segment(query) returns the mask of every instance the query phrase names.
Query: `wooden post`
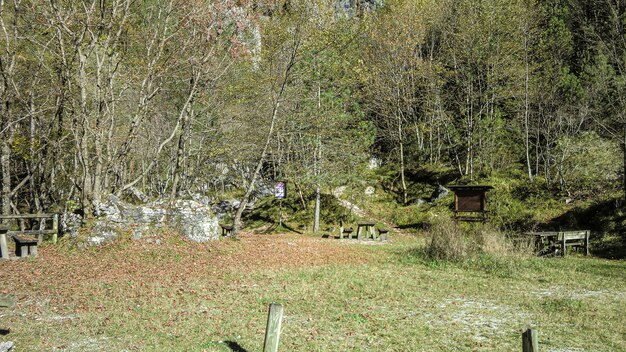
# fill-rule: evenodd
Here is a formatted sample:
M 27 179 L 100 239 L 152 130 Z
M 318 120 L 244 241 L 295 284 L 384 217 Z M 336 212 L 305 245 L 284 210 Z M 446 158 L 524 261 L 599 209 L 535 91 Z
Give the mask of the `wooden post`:
M 0 225 L 0 258 L 5 259 L 9 259 L 9 255 L 6 236 L 8 229 L 5 225 Z
M 282 321 L 283 311 L 283 306 L 280 304 L 272 303 L 269 308 L 265 338 L 263 352 L 277 352 L 279 343 L 280 333 Z
M 54 214 L 53 217 L 53 229 L 54 231 L 52 239 L 54 244 L 58 243 L 57 242 L 58 233 L 59 229 L 59 219 L 58 214 Z
M 340 237 L 338 238 L 343 239 L 343 235 L 344 227 L 343 218 L 340 218 L 340 229 L 339 227 Z
M 588 256 L 589 254 L 589 243 L 590 231 L 585 231 L 585 239 L 584 243 L 585 247 L 585 255 Z
M 29 255 L 30 255 L 34 257 L 37 257 L 38 255 L 37 245 L 31 245 L 28 247 Z
M 566 254 L 566 237 L 564 232 L 561 233 L 562 237 L 562 241 L 561 243 L 562 251 L 562 256 L 564 257 Z
M 522 335 L 522 344 L 523 352 L 537 352 L 539 351 L 538 344 L 538 332 L 536 329 L 528 328 Z

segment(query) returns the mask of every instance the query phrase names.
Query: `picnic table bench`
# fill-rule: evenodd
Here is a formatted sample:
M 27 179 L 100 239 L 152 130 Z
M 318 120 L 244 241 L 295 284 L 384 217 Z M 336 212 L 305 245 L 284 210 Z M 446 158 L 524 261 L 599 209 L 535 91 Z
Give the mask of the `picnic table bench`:
M 362 238 L 362 231 L 365 235 L 366 240 L 371 235 L 372 239 L 376 239 L 375 228 L 375 223 L 371 222 L 365 222 L 361 223 L 357 223 L 357 239 L 361 240 Z
M 30 256 L 37 257 L 38 253 L 37 251 L 38 239 L 29 236 L 19 235 L 14 235 L 13 238 L 15 242 L 15 255 L 18 257 L 25 258 L 30 255 Z
M 559 231 L 537 232 L 528 232 L 527 234 L 534 237 L 536 248 L 541 252 L 555 252 L 560 251 L 561 255 L 565 256 L 569 246 L 575 249 L 583 249 L 586 256 L 589 255 L 589 246 L 590 230 L 578 230 L 576 231 Z
M 371 236 L 372 239 L 376 240 L 376 230 L 375 223 L 371 222 L 363 222 L 361 223 L 357 223 L 356 229 L 356 237 L 359 241 L 364 238 L 367 239 Z M 339 238 L 343 239 L 346 234 L 348 239 L 352 239 L 352 235 L 355 231 L 352 227 L 344 227 L 343 221 L 341 221 L 339 231 Z M 382 241 L 388 239 L 389 229 L 383 228 L 378 228 L 378 235 L 379 233 L 378 239 Z
M 384 228 L 380 228 L 378 229 L 379 233 L 379 238 L 381 241 L 389 239 L 388 238 L 389 229 Z
M 221 235 L 223 236 L 227 236 L 231 235 L 233 230 L 233 226 L 231 225 L 221 225 L 222 231 Z

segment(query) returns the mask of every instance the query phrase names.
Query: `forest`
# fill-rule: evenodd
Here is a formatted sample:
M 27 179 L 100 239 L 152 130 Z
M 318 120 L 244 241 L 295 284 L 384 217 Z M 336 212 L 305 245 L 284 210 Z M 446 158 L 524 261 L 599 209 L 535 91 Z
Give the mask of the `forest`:
M 242 212 L 261 182 L 287 179 L 305 205 L 339 186 L 361 187 L 373 176 L 401 207 L 413 204 L 440 183 L 502 183 L 520 203 L 530 197 L 565 202 L 612 199 L 620 208 L 625 176 L 626 108 L 626 1 L 620 0 L 389 0 L 385 1 L 359 0 L 215 0 L 205 1 L 103 0 L 73 1 L 12 0 L 0 2 L 1 197 L 2 213 L 76 212 L 88 219 L 103 196 L 137 189 L 150 197 L 173 199 L 196 193 L 218 195 L 234 191 L 243 201 Z M 380 166 L 375 176 L 367 171 L 372 162 Z
M 202 352 L 283 351 L 538 351 L 626 351 L 626 27 L 626 0 L 0 0 L 0 351 L 193 351 Z M 480 193 L 480 217 L 464 223 L 457 215 L 459 194 L 464 187 Z

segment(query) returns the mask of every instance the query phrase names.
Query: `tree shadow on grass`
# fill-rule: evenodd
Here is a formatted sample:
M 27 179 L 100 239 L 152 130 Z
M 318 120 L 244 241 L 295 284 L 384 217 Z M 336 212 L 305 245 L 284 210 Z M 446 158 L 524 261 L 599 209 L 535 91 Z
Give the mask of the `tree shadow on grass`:
M 236 342 L 232 341 L 225 341 L 224 344 L 234 352 L 247 352 L 249 351 L 245 349 L 240 345 Z
M 591 230 L 591 253 L 595 256 L 607 259 L 626 259 L 626 210 L 617 198 L 603 201 L 597 202 L 585 207 L 577 207 L 557 217 L 540 227 L 544 230 L 562 231 L 573 230 Z
M 407 229 L 411 229 L 420 230 L 428 229 L 428 224 L 427 224 L 424 222 L 417 222 L 419 223 L 406 224 L 398 225 L 394 227 L 398 229 L 403 229 L 403 230 Z

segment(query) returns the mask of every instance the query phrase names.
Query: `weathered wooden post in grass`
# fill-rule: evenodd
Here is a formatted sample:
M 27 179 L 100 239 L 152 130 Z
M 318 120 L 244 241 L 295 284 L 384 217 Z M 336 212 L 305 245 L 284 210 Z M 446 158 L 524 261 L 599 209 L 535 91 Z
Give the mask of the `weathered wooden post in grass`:
M 538 344 L 538 332 L 536 329 L 528 328 L 522 335 L 522 342 L 523 352 L 537 352 L 539 351 Z
M 263 352 L 277 352 L 278 350 L 279 340 L 283 314 L 283 306 L 280 304 L 272 303 L 269 308 L 267 324 Z
M 0 258 L 5 259 L 9 259 L 9 255 L 8 250 L 6 235 L 8 231 L 8 227 L 5 225 L 0 225 Z
M 59 218 L 58 214 L 54 214 L 53 217 L 53 222 L 52 226 L 53 234 L 52 240 L 55 245 L 57 243 L 59 227 Z

